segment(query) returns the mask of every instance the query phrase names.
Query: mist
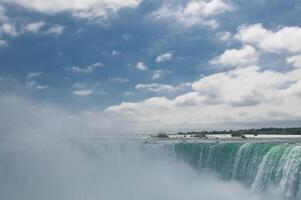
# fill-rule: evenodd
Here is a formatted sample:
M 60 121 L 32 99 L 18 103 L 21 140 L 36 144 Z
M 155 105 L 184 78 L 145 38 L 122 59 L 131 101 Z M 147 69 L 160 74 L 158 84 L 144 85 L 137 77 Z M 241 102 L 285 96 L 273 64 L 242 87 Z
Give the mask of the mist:
M 0 131 L 1 135 L 0 148 L 0 186 L 1 200 L 97 200 L 101 199 L 108 200 L 180 200 L 184 199 L 191 200 L 209 199 L 214 200 L 256 200 L 283 199 L 277 188 L 273 188 L 263 193 L 257 193 L 236 182 L 227 182 L 220 179 L 216 174 L 209 172 L 202 172 L 194 169 L 174 155 L 171 149 L 163 144 L 146 144 L 142 141 L 134 138 L 121 139 L 112 136 L 108 138 L 100 137 L 90 137 L 97 135 L 106 135 L 107 133 L 91 125 L 87 119 L 80 114 L 74 114 L 54 105 L 39 104 L 31 100 L 13 95 L 13 96 L 0 96 Z

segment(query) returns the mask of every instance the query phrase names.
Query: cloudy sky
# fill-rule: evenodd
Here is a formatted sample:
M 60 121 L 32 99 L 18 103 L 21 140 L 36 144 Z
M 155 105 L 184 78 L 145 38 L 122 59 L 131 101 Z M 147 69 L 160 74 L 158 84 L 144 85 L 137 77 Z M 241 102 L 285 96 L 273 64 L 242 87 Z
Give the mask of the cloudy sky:
M 60 109 L 68 116 L 79 117 L 103 131 L 127 132 L 145 132 L 155 130 L 222 129 L 270 126 L 299 126 L 301 121 L 301 1 L 293 0 L 126 0 L 0 0 L 0 106 L 14 108 L 20 100 L 25 107 L 34 105 L 40 109 L 48 109 L 50 105 Z

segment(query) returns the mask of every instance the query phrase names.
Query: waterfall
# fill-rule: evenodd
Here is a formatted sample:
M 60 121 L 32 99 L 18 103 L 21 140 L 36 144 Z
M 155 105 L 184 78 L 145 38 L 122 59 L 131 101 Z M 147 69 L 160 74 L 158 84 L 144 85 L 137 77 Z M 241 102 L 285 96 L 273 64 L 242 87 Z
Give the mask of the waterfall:
M 301 146 L 293 144 L 261 143 L 249 143 L 227 142 L 222 142 L 186 143 L 183 142 L 175 144 L 175 151 L 177 156 L 186 161 L 198 170 L 209 169 L 225 180 L 237 180 L 245 185 L 255 191 L 263 191 L 272 186 L 280 187 L 288 200 L 296 200 L 301 198 Z

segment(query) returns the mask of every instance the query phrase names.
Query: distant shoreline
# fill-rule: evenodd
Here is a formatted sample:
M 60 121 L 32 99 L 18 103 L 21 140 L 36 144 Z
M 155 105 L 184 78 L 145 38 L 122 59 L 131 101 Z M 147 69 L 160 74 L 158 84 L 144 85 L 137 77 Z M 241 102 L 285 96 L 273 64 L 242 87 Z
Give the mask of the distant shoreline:
M 269 128 L 252 129 L 234 130 L 212 131 L 196 131 L 180 132 L 173 134 L 169 134 L 163 131 L 160 132 L 156 134 L 151 134 L 150 136 L 154 138 L 162 138 L 160 139 L 169 138 L 197 138 L 206 139 L 210 136 L 221 136 L 227 138 L 238 138 L 245 139 L 250 137 L 265 136 L 301 136 L 301 129 L 300 127 L 288 128 L 274 128 Z
M 301 127 L 280 128 L 279 128 L 269 127 L 269 128 L 249 129 L 232 130 L 210 131 L 193 131 L 179 132 L 175 134 L 179 135 L 198 135 L 202 134 L 209 135 L 217 135 L 222 134 L 222 135 L 226 134 L 235 135 L 243 135 L 241 134 L 250 135 L 301 135 Z M 175 135 L 173 134 L 169 134 L 162 131 L 159 134 L 161 133 L 169 135 Z

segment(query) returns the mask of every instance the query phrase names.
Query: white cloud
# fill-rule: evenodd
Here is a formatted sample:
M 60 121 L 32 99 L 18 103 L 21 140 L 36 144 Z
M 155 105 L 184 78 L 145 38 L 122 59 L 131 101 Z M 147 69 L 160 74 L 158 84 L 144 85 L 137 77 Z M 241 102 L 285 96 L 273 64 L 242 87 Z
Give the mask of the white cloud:
M 16 5 L 32 10 L 43 13 L 50 14 L 54 14 L 64 12 L 69 12 L 75 17 L 80 18 L 84 18 L 92 20 L 103 20 L 107 19 L 111 15 L 116 14 L 120 9 L 125 8 L 134 8 L 138 6 L 141 0 L 63 0 L 65 1 L 57 0 L 29 0 L 31 1 L 25 0 L 0 0 L 6 4 Z
M 163 70 L 156 70 L 154 71 L 153 72 L 153 79 L 160 79 L 161 78 L 163 74 Z
M 88 83 L 86 82 L 75 82 L 72 87 L 78 90 L 81 89 L 86 89 L 88 87 Z
M 162 77 L 162 70 L 157 70 L 153 72 L 153 75 L 152 79 L 156 79 L 154 80 L 159 79 Z
M 217 38 L 222 41 L 227 41 L 231 39 L 232 35 L 230 32 L 221 32 L 217 34 Z
M 277 125 L 285 125 L 286 122 L 301 121 L 301 68 L 295 68 L 288 72 L 280 72 L 269 70 L 261 71 L 262 67 L 251 67 L 247 68 L 240 68 L 224 73 L 212 74 L 193 83 L 193 90 L 182 94 L 174 98 L 158 97 L 149 98 L 138 102 L 127 102 L 107 108 L 105 112 L 91 114 L 94 116 L 84 120 L 98 129 L 96 130 L 102 130 L 98 123 L 107 123 L 112 126 L 106 128 L 112 131 L 112 129 L 119 133 L 123 132 L 130 129 L 136 131 L 149 132 L 160 129 L 168 130 L 183 129 L 211 128 L 218 129 L 226 127 L 227 129 L 232 128 L 259 126 L 269 126 L 276 122 Z M 90 90 L 95 88 L 77 89 L 74 87 L 72 91 L 78 95 L 85 95 L 90 96 L 85 92 L 79 90 Z M 33 104 L 29 103 L 25 107 L 32 115 Z M 40 119 L 42 113 L 38 111 L 37 118 Z M 15 101 L 10 105 L 21 105 Z M 78 122 L 82 123 L 84 119 L 80 118 Z M 94 90 L 93 95 L 98 93 Z M 12 102 L 9 98 L 7 102 Z
M 101 87 L 101 82 L 89 82 L 83 81 L 81 82 L 76 82 L 73 84 L 73 88 L 78 89 L 84 89 L 93 88 L 93 90 L 96 90 L 100 85 Z
M 127 33 L 125 34 L 123 34 L 122 37 L 123 40 L 128 41 L 132 39 L 132 35 Z
M 198 93 L 194 91 L 190 92 L 189 92 L 182 95 L 178 96 L 173 100 L 174 106 L 193 106 L 200 105 L 205 101 L 205 97 L 202 96 Z
M 81 90 L 75 90 L 71 93 L 73 93 L 73 95 L 78 96 L 91 96 L 89 95 L 93 94 L 94 90 L 90 89 L 83 89 Z
M 50 85 L 46 85 L 38 84 L 40 83 L 36 80 L 41 77 L 42 73 L 43 72 L 30 72 L 26 77 L 26 81 L 25 83 L 26 87 L 27 87 L 32 90 L 43 90 L 51 88 L 48 86 Z
M 4 35 L 3 34 L 11 36 L 18 36 L 19 34 L 16 29 L 15 25 L 10 23 L 5 23 L 1 25 L 0 28 L 0 35 Z
M 190 0 L 186 5 L 182 6 L 183 5 L 176 6 L 168 4 L 169 5 L 164 5 L 157 11 L 151 15 L 158 19 L 169 19 L 176 20 L 177 22 L 189 27 L 197 25 L 208 26 L 212 28 L 216 28 L 218 26 L 218 22 L 212 18 L 213 16 L 232 10 L 232 6 L 228 4 L 221 0 L 200 1 L 196 1 Z
M 154 72 L 153 70 L 153 74 L 152 79 L 157 80 L 157 79 L 161 79 L 165 74 L 172 73 L 170 71 L 162 70 L 155 70 Z
M 177 88 L 171 85 L 163 84 L 154 83 L 150 84 L 139 84 L 134 87 L 138 90 L 153 92 L 173 92 L 177 90 Z
M 155 61 L 157 62 L 155 63 L 162 63 L 160 62 L 170 61 L 173 57 L 174 56 L 170 53 L 164 53 L 166 54 L 162 54 L 158 56 L 157 57 Z
M 115 50 L 113 50 L 112 53 L 112 55 L 117 55 L 121 52 L 119 52 Z
M 249 45 L 247 45 L 240 49 L 230 49 L 226 50 L 223 54 L 217 57 L 210 61 L 210 63 L 215 65 L 230 66 L 246 66 L 244 67 L 257 63 L 259 57 L 257 52 L 256 49 Z
M 26 83 L 25 83 L 27 87 L 32 89 L 36 87 L 37 83 L 36 81 L 26 81 Z
M 28 75 L 26 77 L 27 80 L 34 79 L 39 77 L 43 74 L 40 72 L 32 72 L 28 73 Z
M 53 26 L 49 28 L 49 29 L 44 32 L 46 34 L 54 34 L 58 35 L 62 34 L 65 28 L 64 26 L 60 25 L 53 25 Z
M 262 24 L 254 24 L 249 26 L 241 26 L 238 32 L 235 36 L 236 39 L 243 42 L 243 43 L 256 45 L 263 50 L 269 52 L 278 52 L 282 51 L 295 52 L 301 52 L 301 46 L 298 44 L 301 44 L 301 27 L 294 26 L 288 27 L 283 27 L 275 31 L 268 30 L 263 27 Z
M 200 80 L 192 84 L 193 89 L 204 97 L 207 103 L 212 104 L 226 104 L 234 106 L 249 106 L 256 105 L 263 101 L 268 101 L 273 99 L 270 98 L 280 98 L 283 91 L 288 87 L 294 83 L 297 79 L 289 74 L 283 74 L 276 72 L 272 71 L 268 71 L 260 72 L 258 67 L 250 67 L 246 68 L 239 68 L 234 70 L 227 73 L 220 73 L 205 77 Z M 298 75 L 299 71 L 293 71 Z
M 158 97 L 147 99 L 143 101 L 135 103 L 131 102 L 125 102 L 119 105 L 109 107 L 105 110 L 113 116 L 123 117 L 127 119 L 132 119 L 137 124 L 148 127 L 150 126 L 161 127 L 188 127 L 195 126 L 200 127 L 212 124 L 224 125 L 228 123 L 232 124 L 240 124 L 272 122 L 281 122 L 301 119 L 301 84 L 301 69 L 297 68 L 291 71 L 285 73 L 268 70 L 264 71 L 260 71 L 260 67 L 249 67 L 245 68 L 238 68 L 228 72 L 219 73 L 204 77 L 192 84 L 194 90 L 183 94 L 173 99 L 168 99 L 164 97 Z
M 113 78 L 109 78 L 109 81 L 117 82 L 121 83 L 125 83 L 129 82 L 129 79 L 125 78 L 117 77 L 111 77 Z
M 93 72 L 97 69 L 103 66 L 102 63 L 99 62 L 95 63 L 95 64 L 84 67 L 80 67 L 76 66 L 71 67 L 70 70 L 75 73 L 86 74 L 92 73 Z
M 142 62 L 138 62 L 136 66 L 137 69 L 143 71 L 149 70 L 148 69 L 148 67 Z
M 295 56 L 289 57 L 287 58 L 287 62 L 288 64 L 292 64 L 294 67 L 301 68 L 301 55 L 297 55 Z
M 3 35 L 8 35 L 12 37 L 16 37 L 27 33 L 42 34 L 57 34 L 57 35 L 62 33 L 64 29 L 64 26 L 56 24 L 47 24 L 46 22 L 42 21 L 27 22 L 21 21 L 15 21 L 8 19 L 0 26 L 0 36 Z
M 125 102 L 121 104 L 118 106 L 113 106 L 106 109 L 108 111 L 115 111 L 119 112 L 120 111 L 131 112 L 135 112 L 141 108 L 143 109 L 147 108 L 148 109 L 154 109 L 170 107 L 171 105 L 170 101 L 167 98 L 163 97 L 154 97 L 143 101 L 139 103 L 133 103 Z M 141 110 L 142 112 L 144 111 L 142 110 Z
M 29 80 L 25 82 L 26 87 L 27 87 L 32 90 L 44 90 L 50 88 L 48 85 L 43 85 L 39 84 L 36 80 Z
M 104 91 L 101 91 L 100 85 L 101 87 L 101 82 L 85 81 L 78 81 L 80 82 L 75 82 L 72 86 L 72 94 L 76 96 L 89 96 L 93 94 L 94 95 L 108 95 L 108 93 Z
M 136 94 L 134 92 L 128 91 L 129 92 L 125 92 L 124 95 L 129 96 Z
M 49 86 L 47 85 L 38 85 L 34 88 L 37 90 L 44 90 L 49 88 Z
M 46 34 L 46 35 L 50 34 L 54 34 L 59 35 L 63 33 L 65 27 L 61 25 L 56 24 L 52 25 L 46 23 L 42 21 L 37 21 L 39 22 L 33 22 L 26 24 L 27 23 L 21 24 L 22 28 L 18 33 L 18 35 L 24 34 L 30 32 L 28 33 L 42 34 Z
M 40 32 L 40 31 L 45 24 L 43 21 L 38 21 L 40 22 L 33 22 L 25 25 L 23 29 L 24 29 L 25 32 L 31 32 L 36 33 Z
M 244 25 L 240 27 L 239 26 L 238 33 L 233 37 L 236 39 L 245 43 L 257 44 L 261 42 L 269 35 L 273 34 L 272 32 L 267 30 L 264 28 L 263 28 L 262 24 L 255 24 L 248 26 Z
M 174 92 L 186 89 L 191 87 L 191 85 L 190 83 L 186 83 L 177 85 L 172 85 L 164 84 L 153 83 L 149 84 L 139 84 L 135 86 L 135 89 L 145 91 L 157 93 L 168 92 Z
M 8 43 L 4 40 L 1 40 L 0 38 L 0 47 L 8 45 L 6 44 Z

